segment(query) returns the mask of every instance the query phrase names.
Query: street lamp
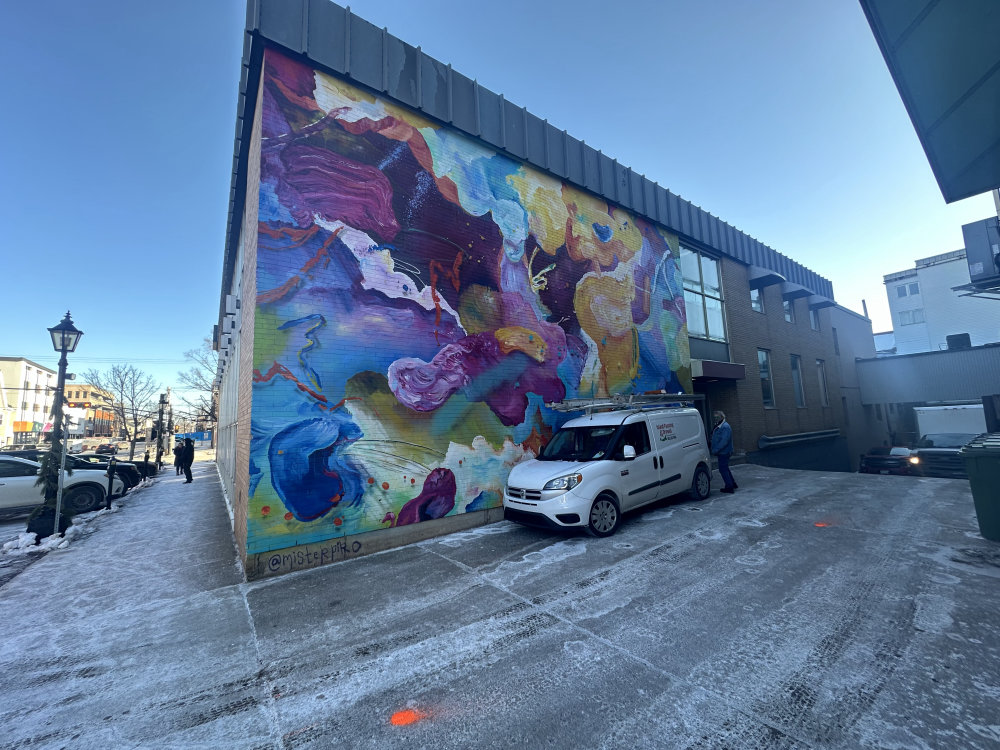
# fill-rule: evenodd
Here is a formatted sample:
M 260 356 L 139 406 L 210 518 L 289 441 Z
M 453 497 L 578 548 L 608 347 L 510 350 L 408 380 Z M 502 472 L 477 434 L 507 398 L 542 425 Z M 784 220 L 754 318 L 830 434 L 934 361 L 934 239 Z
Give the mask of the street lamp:
M 167 403 L 167 396 L 164 392 L 159 399 L 159 412 L 157 424 L 157 444 L 156 463 L 157 471 L 161 470 L 162 464 L 163 442 L 163 417 L 164 409 Z
M 74 351 L 83 333 L 73 325 L 69 310 L 57 326 L 48 328 L 55 350 L 61 354 L 58 364 L 58 377 L 53 412 L 53 427 L 50 440 L 49 474 L 57 451 L 59 451 L 58 477 L 54 493 L 51 481 L 45 481 L 45 502 L 50 502 L 54 499 L 56 503 L 53 535 L 58 534 L 65 465 L 65 446 L 59 444 L 63 441 L 63 409 L 67 362 L 67 354 Z

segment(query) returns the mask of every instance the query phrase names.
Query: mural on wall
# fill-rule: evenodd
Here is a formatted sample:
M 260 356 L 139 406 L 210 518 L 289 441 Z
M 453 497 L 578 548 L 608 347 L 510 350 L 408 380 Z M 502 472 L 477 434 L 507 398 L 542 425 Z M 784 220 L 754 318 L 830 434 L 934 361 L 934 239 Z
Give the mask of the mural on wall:
M 536 453 L 564 418 L 544 404 L 566 398 L 661 389 L 690 391 L 689 359 L 677 239 L 656 226 L 390 102 L 269 50 L 264 65 L 250 475 L 248 550 L 259 552 L 500 506 L 503 483 L 512 464 Z

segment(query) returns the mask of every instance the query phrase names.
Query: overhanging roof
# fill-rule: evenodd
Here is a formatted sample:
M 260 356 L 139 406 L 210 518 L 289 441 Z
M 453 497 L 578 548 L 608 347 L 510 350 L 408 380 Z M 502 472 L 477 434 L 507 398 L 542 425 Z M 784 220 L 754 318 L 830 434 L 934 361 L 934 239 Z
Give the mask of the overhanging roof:
M 818 294 L 833 298 L 832 282 L 613 159 L 466 76 L 329 0 L 247 0 L 247 16 L 239 97 L 219 319 L 225 316 L 225 300 L 233 280 L 244 206 L 250 137 L 265 47 L 274 47 L 308 62 L 311 66 L 397 101 L 517 159 L 626 208 L 676 233 L 684 243 L 703 247 L 747 264 L 763 267 Z
M 946 202 L 952 202 L 1000 187 L 1000 4 L 997 0 L 861 0 L 861 4 L 919 138 Z

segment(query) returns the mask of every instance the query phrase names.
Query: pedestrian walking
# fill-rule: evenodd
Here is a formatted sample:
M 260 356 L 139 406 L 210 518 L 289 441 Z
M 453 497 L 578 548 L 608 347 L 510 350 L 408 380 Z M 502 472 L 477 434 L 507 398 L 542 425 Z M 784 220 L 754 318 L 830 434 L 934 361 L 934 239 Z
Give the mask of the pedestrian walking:
M 185 483 L 189 483 L 193 482 L 191 468 L 194 458 L 194 448 L 193 441 L 189 438 L 185 438 L 180 460 L 182 468 L 186 478 Z
M 729 461 L 733 452 L 732 429 L 726 420 L 725 413 L 716 410 L 713 414 L 715 426 L 711 436 L 711 453 L 717 457 L 719 472 L 724 484 L 720 492 L 732 494 L 738 487 L 729 468 Z
M 174 464 L 176 475 L 180 475 L 182 472 L 182 463 L 183 443 L 178 441 L 173 450 L 174 460 Z

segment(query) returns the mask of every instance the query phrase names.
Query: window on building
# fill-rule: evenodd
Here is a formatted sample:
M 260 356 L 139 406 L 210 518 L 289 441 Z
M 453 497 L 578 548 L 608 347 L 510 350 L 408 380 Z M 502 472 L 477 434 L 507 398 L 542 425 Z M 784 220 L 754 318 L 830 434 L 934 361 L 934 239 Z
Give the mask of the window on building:
M 918 308 L 913 310 L 907 310 L 899 311 L 898 315 L 899 323 L 902 326 L 923 323 L 925 322 L 924 312 L 922 308 Z
M 909 295 L 915 295 L 919 294 L 919 283 L 910 283 L 908 286 Z
M 817 358 L 816 363 L 817 375 L 819 387 L 820 398 L 820 402 L 823 407 L 829 407 L 829 399 L 825 369 L 825 361 Z
M 803 384 L 801 362 L 801 357 L 797 355 L 791 355 L 790 360 L 793 388 L 797 407 L 803 408 L 806 404 Z
M 681 246 L 681 267 L 684 280 L 684 291 L 689 335 L 696 337 L 719 341 L 726 341 L 723 307 L 723 300 L 719 272 L 718 261 L 699 252 Z
M 762 290 L 758 289 L 751 289 L 750 292 L 751 308 L 755 311 L 762 313 L 764 312 L 764 302 Z
M 896 288 L 898 298 L 902 298 L 907 296 L 907 287 L 904 283 Z
M 784 318 L 786 322 L 794 323 L 794 301 L 790 300 L 783 300 L 783 306 Z
M 764 407 L 774 407 L 775 403 L 769 354 L 768 350 L 758 349 L 758 363 L 760 375 L 762 391 L 763 403 Z
M 837 330 L 834 326 L 832 329 L 832 335 L 834 346 L 835 354 L 839 356 L 840 354 L 840 350 Z
M 820 329 L 820 323 L 818 310 L 810 307 L 809 312 L 810 326 L 812 330 L 819 331 Z

